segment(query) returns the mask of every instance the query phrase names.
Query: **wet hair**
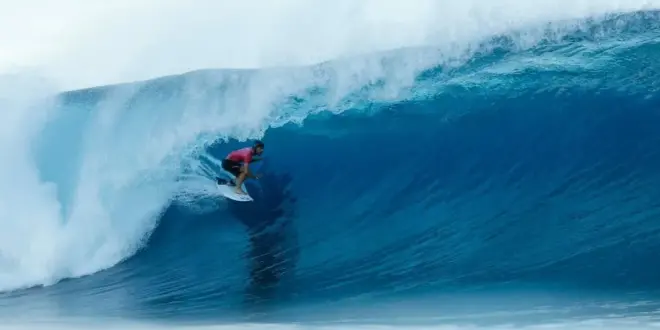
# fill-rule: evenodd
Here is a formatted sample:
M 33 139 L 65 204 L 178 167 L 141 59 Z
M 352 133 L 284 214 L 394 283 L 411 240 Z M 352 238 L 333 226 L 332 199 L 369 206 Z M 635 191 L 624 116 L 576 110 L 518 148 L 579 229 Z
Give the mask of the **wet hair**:
M 255 141 L 252 147 L 253 152 L 256 152 L 256 149 L 259 147 L 264 148 L 264 143 L 262 141 L 258 140 L 256 141 Z

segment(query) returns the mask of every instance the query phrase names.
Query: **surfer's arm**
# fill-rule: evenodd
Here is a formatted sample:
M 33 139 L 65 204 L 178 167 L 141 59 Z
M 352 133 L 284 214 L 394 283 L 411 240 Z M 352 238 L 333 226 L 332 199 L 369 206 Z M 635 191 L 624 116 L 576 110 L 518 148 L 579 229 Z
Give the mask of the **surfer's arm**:
M 255 162 L 259 161 L 263 159 L 264 158 L 256 156 L 254 157 L 253 157 L 251 161 L 252 163 Z
M 258 176 L 255 175 L 250 171 L 249 166 L 249 162 L 248 164 L 247 162 L 243 164 L 243 171 L 245 172 L 247 177 L 250 178 L 258 179 Z

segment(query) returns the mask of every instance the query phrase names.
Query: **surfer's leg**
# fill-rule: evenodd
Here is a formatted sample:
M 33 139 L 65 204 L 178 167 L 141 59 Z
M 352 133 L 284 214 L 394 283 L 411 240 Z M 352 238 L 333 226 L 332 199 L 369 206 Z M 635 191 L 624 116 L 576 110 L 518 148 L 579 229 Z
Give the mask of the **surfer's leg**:
M 222 160 L 222 168 L 226 171 L 237 177 L 241 174 L 240 167 L 241 169 L 241 164 L 227 159 Z M 229 179 L 228 182 L 229 185 L 235 185 L 235 184 L 234 180 Z
M 236 181 L 235 192 L 238 194 L 245 194 L 245 192 L 243 191 L 241 186 L 247 175 L 247 172 L 241 172 L 237 177 Z
M 241 168 L 240 164 L 239 164 L 232 168 L 232 169 L 230 173 L 234 175 L 235 179 L 230 179 L 230 185 L 240 186 L 240 183 L 237 183 L 238 178 L 241 176 Z

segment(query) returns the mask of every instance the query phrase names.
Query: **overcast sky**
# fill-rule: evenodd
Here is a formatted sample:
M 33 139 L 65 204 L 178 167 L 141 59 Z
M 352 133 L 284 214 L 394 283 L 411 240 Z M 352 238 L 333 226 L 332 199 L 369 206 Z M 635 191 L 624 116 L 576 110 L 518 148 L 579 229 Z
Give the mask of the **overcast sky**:
M 204 68 L 253 67 L 312 63 L 340 56 L 375 50 L 420 45 L 427 43 L 440 44 L 475 37 L 509 28 L 552 19 L 577 18 L 604 12 L 660 8 L 660 0 L 352 0 L 129 0 L 31 0 L 11 1 L 0 1 L 0 73 L 31 70 L 52 79 L 63 89 L 68 89 L 143 79 Z

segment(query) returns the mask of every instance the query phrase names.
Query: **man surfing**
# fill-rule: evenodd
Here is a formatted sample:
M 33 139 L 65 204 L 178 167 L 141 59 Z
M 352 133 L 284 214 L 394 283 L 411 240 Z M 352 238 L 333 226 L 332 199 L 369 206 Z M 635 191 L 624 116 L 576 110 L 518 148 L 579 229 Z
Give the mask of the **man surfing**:
M 261 175 L 254 175 L 249 170 L 249 164 L 261 160 L 260 156 L 264 150 L 264 143 L 258 140 L 251 147 L 247 147 L 230 152 L 222 162 L 222 168 L 236 177 L 236 182 L 231 181 L 228 185 L 234 185 L 236 194 L 247 194 L 241 189 L 242 184 L 247 177 L 258 179 Z M 227 184 L 224 180 L 217 178 L 217 184 Z

